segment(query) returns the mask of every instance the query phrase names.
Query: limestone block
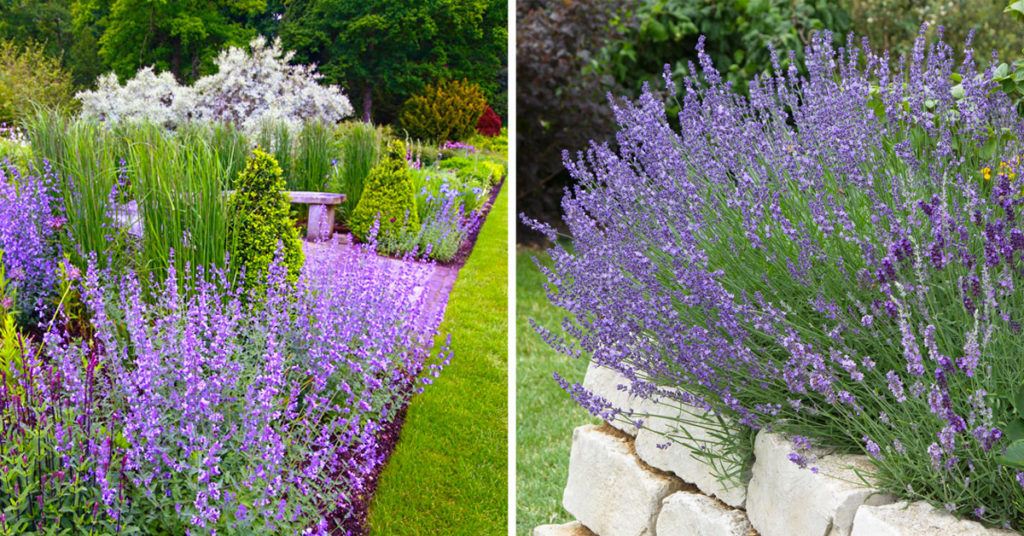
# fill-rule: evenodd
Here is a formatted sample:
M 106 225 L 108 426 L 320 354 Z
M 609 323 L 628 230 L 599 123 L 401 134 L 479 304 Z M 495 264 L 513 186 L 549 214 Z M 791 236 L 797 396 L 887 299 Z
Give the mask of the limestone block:
M 653 415 L 644 420 L 644 428 L 637 433 L 635 447 L 637 454 L 643 461 L 656 468 L 674 473 L 686 482 L 693 483 L 705 494 L 715 496 L 730 506 L 742 508 L 746 501 L 746 486 L 744 481 L 723 485 L 713 473 L 712 469 L 702 460 L 694 458 L 690 446 L 701 446 L 713 452 L 720 449 L 707 427 L 718 427 L 718 423 L 713 419 L 702 418 L 705 411 L 673 400 L 662 401 L 659 416 Z M 731 467 L 730 471 L 739 467 Z
M 637 436 L 638 429 L 633 421 L 645 419 L 648 413 L 657 413 L 658 407 L 652 401 L 630 395 L 628 391 L 631 382 L 621 374 L 609 368 L 591 364 L 588 369 L 582 384 L 584 388 L 605 399 L 618 409 L 632 413 L 632 415 L 623 414 L 617 415 L 615 420 L 608 424 L 632 436 Z M 620 385 L 626 389 L 619 389 Z
M 936 509 L 924 502 L 907 503 L 907 502 L 878 506 L 863 506 L 858 509 L 854 521 L 851 536 L 992 536 L 1015 535 L 1015 532 L 999 529 L 989 529 L 976 522 L 965 520 L 959 520 L 945 511 Z
M 682 481 L 645 467 L 631 452 L 629 439 L 604 426 L 587 425 L 574 429 L 570 456 L 568 481 L 563 496 L 563 507 L 585 526 L 600 536 L 654 536 L 656 520 L 664 498 L 683 487 Z
M 892 496 L 882 495 L 863 485 L 854 470 L 871 471 L 872 466 L 867 456 L 850 456 L 822 455 L 811 465 L 819 470 L 814 473 L 810 467 L 802 469 L 787 458 L 794 448 L 785 438 L 777 434 L 763 432 L 758 434 L 755 444 L 755 461 L 747 494 L 747 514 L 753 526 L 763 536 L 850 536 L 857 509 L 863 504 L 874 505 L 894 503 Z
M 662 507 L 656 523 L 656 536 L 749 536 L 753 529 L 744 512 L 730 508 L 711 498 L 700 494 L 681 491 L 668 496 L 662 503 Z
M 536 527 L 533 532 L 533 536 L 594 536 L 594 533 L 588 529 L 578 521 L 556 525 L 544 525 Z

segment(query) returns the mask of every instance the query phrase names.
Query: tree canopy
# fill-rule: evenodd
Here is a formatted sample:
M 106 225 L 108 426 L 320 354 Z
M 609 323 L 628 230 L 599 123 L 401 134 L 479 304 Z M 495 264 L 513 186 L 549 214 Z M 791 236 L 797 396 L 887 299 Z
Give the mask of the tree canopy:
M 143 67 L 152 66 L 156 73 L 170 71 L 179 83 L 188 84 L 217 70 L 212 60 L 228 46 L 243 46 L 256 36 L 282 37 L 285 49 L 295 51 L 294 64 L 317 64 L 325 83 L 342 85 L 364 119 L 391 123 L 397 116 L 404 102 L 428 84 L 445 79 L 466 79 L 482 87 L 493 109 L 504 118 L 507 114 L 507 3 L 503 0 L 23 0 L 0 0 L 0 39 L 22 44 L 40 43 L 47 56 L 57 59 L 78 88 L 93 88 L 99 76 L 113 70 L 123 82 Z
M 402 103 L 428 83 L 443 78 L 465 78 L 480 85 L 492 103 L 503 90 L 507 35 L 507 15 L 505 1 L 498 0 L 296 0 L 288 3 L 281 25 L 281 35 L 286 48 L 296 51 L 296 62 L 317 63 L 327 80 L 347 88 L 354 103 L 364 119 L 393 120 Z

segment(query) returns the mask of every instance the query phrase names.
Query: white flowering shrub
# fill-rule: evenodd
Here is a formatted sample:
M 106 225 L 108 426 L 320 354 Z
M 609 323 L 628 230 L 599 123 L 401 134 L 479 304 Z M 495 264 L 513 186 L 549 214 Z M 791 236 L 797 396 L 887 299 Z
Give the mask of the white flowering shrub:
M 124 85 L 120 85 L 117 76 L 112 72 L 98 77 L 96 90 L 79 92 L 76 96 L 82 103 L 82 115 L 87 118 L 108 122 L 147 120 L 171 129 L 195 116 L 192 112 L 195 105 L 195 98 L 191 88 L 179 85 L 170 72 L 155 74 L 151 67 L 144 67 Z
M 193 88 L 196 95 L 196 111 L 201 117 L 234 123 L 250 134 L 257 131 L 261 123 L 267 120 L 280 120 L 294 127 L 307 120 L 316 119 L 330 123 L 335 123 L 353 114 L 351 103 L 338 86 L 322 86 L 317 81 L 322 77 L 312 65 L 289 65 L 295 52 L 284 52 L 278 38 L 269 47 L 264 36 L 258 36 L 249 43 L 249 51 L 234 47 L 221 52 L 215 62 L 219 72 L 198 79 Z
M 234 123 L 251 136 L 255 135 L 264 121 L 282 121 L 296 130 L 307 120 L 319 120 L 333 124 L 353 114 L 353 107 L 337 85 L 324 86 L 317 83 L 322 77 L 312 65 L 289 65 L 295 53 L 283 51 L 279 38 L 269 45 L 264 37 L 258 36 L 249 43 L 248 50 L 231 46 L 214 60 L 219 72 L 199 78 L 192 87 L 178 85 L 169 73 L 154 75 L 151 68 L 142 68 L 134 78 L 121 87 L 112 73 L 99 78 L 97 90 L 81 92 L 77 96 L 82 102 L 84 116 L 104 121 L 114 121 L 122 119 L 147 119 L 171 129 L 186 120 L 204 120 Z

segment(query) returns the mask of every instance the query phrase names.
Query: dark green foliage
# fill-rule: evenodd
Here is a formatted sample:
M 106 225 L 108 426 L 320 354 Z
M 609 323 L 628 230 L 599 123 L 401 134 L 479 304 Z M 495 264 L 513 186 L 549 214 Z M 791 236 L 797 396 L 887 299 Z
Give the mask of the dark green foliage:
M 232 197 L 231 207 L 233 215 L 231 230 L 232 262 L 237 266 L 245 266 L 247 286 L 251 288 L 261 288 L 268 267 L 272 262 L 280 244 L 284 264 L 288 269 L 292 280 L 297 279 L 304 261 L 304 257 L 297 230 L 289 216 L 289 204 L 286 197 L 281 192 L 284 188 L 283 172 L 273 156 L 256 148 L 251 154 L 243 171 L 239 174 L 236 193 Z
M 644 81 L 656 87 L 664 72 L 664 66 L 669 63 L 674 78 L 679 83 L 688 72 L 690 62 L 696 63 L 696 47 L 699 36 L 706 36 L 705 47 L 715 66 L 739 92 L 746 93 L 747 84 L 755 75 L 766 72 L 771 66 L 769 43 L 778 51 L 783 68 L 789 65 L 787 50 L 795 50 L 797 60 L 802 59 L 804 47 L 815 30 L 829 29 L 834 32 L 834 40 L 839 45 L 850 28 L 850 20 L 845 10 L 837 2 L 823 0 L 640 0 L 635 7 L 613 20 L 612 24 L 621 28 L 622 37 L 606 45 L 591 64 L 597 71 L 610 76 L 628 93 L 638 93 Z
M 434 85 L 428 84 L 422 91 L 407 101 L 403 107 L 401 118 L 401 127 L 413 137 L 438 141 L 461 140 L 473 134 L 477 123 L 487 106 L 485 96 L 478 86 L 465 80 L 447 80 Z
M 245 24 L 248 16 L 263 12 L 267 8 L 265 0 L 236 0 L 229 2 L 212 2 L 193 0 L 170 2 L 163 0 L 119 0 L 110 4 L 105 30 L 99 40 L 99 54 L 122 79 L 131 78 L 140 67 L 155 65 L 157 71 L 171 71 L 179 81 L 192 82 L 215 69 L 212 61 L 223 47 L 245 45 L 255 34 Z
M 444 77 L 465 78 L 479 85 L 500 114 L 504 110 L 507 28 L 507 3 L 503 0 L 306 0 L 290 2 L 283 18 L 281 34 L 285 48 L 296 51 L 295 61 L 299 63 L 316 63 L 328 82 L 342 84 L 364 121 L 390 122 L 397 118 L 402 103 L 429 83 Z
M 379 220 L 378 237 L 394 237 L 406 231 L 418 231 L 420 224 L 417 212 L 414 186 L 406 160 L 406 152 L 403 142 L 396 140 L 390 140 L 380 161 L 369 174 L 359 204 L 348 219 L 348 225 L 353 234 L 362 240 L 367 240 L 375 222 Z

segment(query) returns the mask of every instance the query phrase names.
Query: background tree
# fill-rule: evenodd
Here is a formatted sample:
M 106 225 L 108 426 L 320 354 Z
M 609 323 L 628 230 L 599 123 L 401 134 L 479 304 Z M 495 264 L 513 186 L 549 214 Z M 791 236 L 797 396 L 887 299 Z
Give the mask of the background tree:
M 265 12 L 267 0 L 224 0 L 220 1 L 182 0 L 171 2 L 163 0 L 112 0 L 102 36 L 99 40 L 101 58 L 123 79 L 132 76 L 140 67 L 152 65 L 159 71 L 170 70 L 179 81 L 191 82 L 213 70 L 212 60 L 220 50 L 230 45 L 242 46 L 256 33 L 246 25 L 249 16 Z
M 289 3 L 282 20 L 281 35 L 286 49 L 297 51 L 295 61 L 302 63 L 317 63 L 328 82 L 340 84 L 350 90 L 353 102 L 365 121 L 391 122 L 396 118 L 402 103 L 426 84 L 442 78 L 465 78 L 480 85 L 492 103 L 503 90 L 501 82 L 507 36 L 507 19 L 504 0 L 296 0 Z
M 69 0 L 19 0 L 21 1 L 0 1 L 0 40 L 8 40 L 17 43 L 35 42 L 43 44 L 43 50 L 49 57 L 60 58 L 70 49 L 72 42 L 72 18 Z

